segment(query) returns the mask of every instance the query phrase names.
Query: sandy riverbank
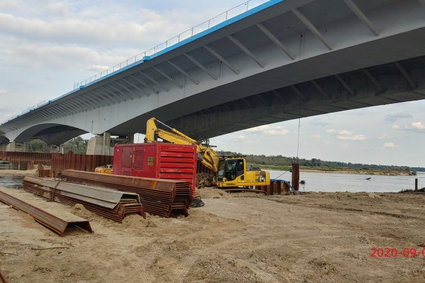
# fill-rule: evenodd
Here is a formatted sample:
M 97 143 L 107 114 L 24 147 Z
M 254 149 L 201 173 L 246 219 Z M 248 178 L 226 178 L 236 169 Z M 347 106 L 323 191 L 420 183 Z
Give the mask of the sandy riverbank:
M 0 204 L 0 268 L 8 277 L 11 282 L 200 282 L 366 282 L 370 281 L 405 282 L 421 282 L 425 276 L 424 259 L 421 255 L 414 258 L 370 258 L 371 248 L 416 248 L 419 252 L 425 244 L 425 196 L 409 194 L 385 194 L 311 193 L 299 196 L 264 196 L 249 194 L 229 194 L 213 189 L 201 189 L 200 193 L 206 204 L 204 208 L 191 209 L 189 217 L 167 219 L 151 216 L 145 220 L 137 216 L 128 217 L 123 224 L 112 222 L 84 210 L 63 206 L 63 209 L 88 218 L 95 232 L 91 234 L 75 231 L 63 237 L 58 236 L 32 220 L 29 216 Z

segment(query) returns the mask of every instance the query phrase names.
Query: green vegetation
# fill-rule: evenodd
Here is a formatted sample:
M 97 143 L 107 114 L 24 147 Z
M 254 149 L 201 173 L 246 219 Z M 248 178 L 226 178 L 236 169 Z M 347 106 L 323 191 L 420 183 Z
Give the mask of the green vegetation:
M 68 141 L 61 145 L 62 148 L 64 153 L 72 152 L 75 154 L 86 154 L 87 151 L 88 141 L 89 140 L 85 140 L 80 137 L 76 137 Z
M 43 153 L 49 153 L 49 146 L 43 141 L 39 139 L 35 139 L 30 141 L 27 143 L 27 150 L 28 152 Z
M 310 159 L 298 159 L 294 157 L 285 157 L 281 155 L 274 156 L 256 155 L 244 155 L 237 153 L 220 151 L 219 154 L 223 156 L 244 156 L 246 159 L 249 165 L 266 169 L 287 171 L 291 169 L 291 164 L 295 163 L 299 163 L 302 169 L 308 169 L 324 171 L 352 171 L 369 173 L 373 174 L 379 172 L 397 173 L 396 172 L 409 174 L 412 171 L 425 171 L 425 168 L 419 167 L 412 168 L 405 166 L 394 166 L 370 164 L 353 163 L 349 163 L 333 161 L 326 161 L 316 158 Z
M 80 137 L 76 137 L 68 141 L 61 145 L 61 149 L 62 148 L 64 153 L 72 152 L 75 154 L 86 154 L 88 142 L 88 140 L 85 140 Z M 48 145 L 43 141 L 39 139 L 34 139 L 27 143 L 27 148 L 28 152 L 47 153 L 48 153 L 50 149 Z

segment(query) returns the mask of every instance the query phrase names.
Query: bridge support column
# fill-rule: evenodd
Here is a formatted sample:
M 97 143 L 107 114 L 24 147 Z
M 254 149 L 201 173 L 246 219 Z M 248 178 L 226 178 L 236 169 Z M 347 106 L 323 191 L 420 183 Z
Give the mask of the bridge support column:
M 97 135 L 91 138 L 88 143 L 87 150 L 87 155 L 113 155 L 113 147 L 111 147 L 111 137 L 110 133 L 105 133 L 102 135 Z
M 27 144 L 26 143 L 10 142 L 6 147 L 6 151 L 13 152 L 26 152 L 27 148 Z
M 62 153 L 62 148 L 60 146 L 54 145 L 50 145 L 49 148 L 49 152 L 52 153 Z

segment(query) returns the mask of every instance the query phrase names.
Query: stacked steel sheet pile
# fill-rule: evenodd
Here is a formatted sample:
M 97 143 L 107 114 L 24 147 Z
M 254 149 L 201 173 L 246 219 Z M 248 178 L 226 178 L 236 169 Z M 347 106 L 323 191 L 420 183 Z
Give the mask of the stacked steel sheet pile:
M 141 203 L 139 195 L 131 192 L 120 192 L 108 189 L 71 183 L 62 181 L 44 180 L 40 178 L 29 177 L 25 177 L 23 183 L 24 189 L 51 200 L 58 201 L 70 205 L 81 204 L 87 209 L 106 218 L 119 222 L 123 220 L 126 215 L 136 213 L 145 216 L 143 207 Z
M 171 180 L 157 179 L 149 178 L 97 173 L 73 170 L 63 170 L 62 177 L 69 181 L 82 183 L 99 185 L 121 191 L 127 191 L 139 194 L 143 205 L 146 212 L 156 215 L 166 217 L 183 214 L 187 217 L 189 207 L 192 200 L 191 192 L 189 183 Z

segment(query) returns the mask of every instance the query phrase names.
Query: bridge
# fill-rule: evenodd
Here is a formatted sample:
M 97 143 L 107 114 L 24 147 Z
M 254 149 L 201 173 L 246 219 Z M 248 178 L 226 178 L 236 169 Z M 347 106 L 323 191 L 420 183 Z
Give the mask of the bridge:
M 18 116 L 0 125 L 0 133 L 4 142 L 25 142 L 32 138 L 40 138 L 50 144 L 59 144 L 84 133 L 102 134 L 106 132 L 120 137 L 144 132 L 146 119 L 154 116 L 195 138 L 208 138 L 264 124 L 352 109 L 421 99 L 425 99 L 425 0 L 271 0 L 255 6 L 250 1 L 185 32 L 113 68 L 75 85 L 74 90 Z

